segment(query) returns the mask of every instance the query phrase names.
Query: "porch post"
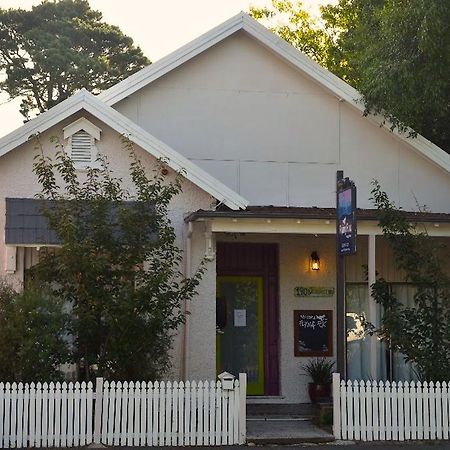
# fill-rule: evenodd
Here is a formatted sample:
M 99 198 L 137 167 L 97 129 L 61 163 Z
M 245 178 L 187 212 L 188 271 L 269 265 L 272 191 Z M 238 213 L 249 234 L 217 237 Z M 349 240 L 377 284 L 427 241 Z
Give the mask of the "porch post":
M 377 326 L 377 305 L 373 297 L 371 289 L 372 284 L 374 284 L 376 280 L 376 236 L 372 234 L 368 236 L 368 288 L 369 302 L 368 308 L 369 320 L 373 325 Z M 371 377 L 376 380 L 377 378 L 377 340 L 375 336 L 370 336 L 370 369 Z
M 347 360 L 346 349 L 346 311 L 345 288 L 345 257 L 341 255 L 338 248 L 339 244 L 339 223 L 336 210 L 336 299 L 337 303 L 336 308 L 336 363 L 337 371 L 345 381 L 347 377 L 347 369 L 346 365 Z M 343 178 L 343 171 L 339 170 L 337 173 L 336 186 Z M 338 192 L 336 189 L 336 209 L 338 204 Z

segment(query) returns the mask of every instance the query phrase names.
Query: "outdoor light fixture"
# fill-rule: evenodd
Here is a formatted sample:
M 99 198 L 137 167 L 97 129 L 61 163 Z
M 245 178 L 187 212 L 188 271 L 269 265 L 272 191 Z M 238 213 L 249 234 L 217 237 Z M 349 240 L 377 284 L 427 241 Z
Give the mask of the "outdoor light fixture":
M 314 250 L 311 254 L 310 259 L 310 266 L 311 270 L 316 270 L 314 271 L 320 270 L 320 259 L 318 253 L 315 251 Z

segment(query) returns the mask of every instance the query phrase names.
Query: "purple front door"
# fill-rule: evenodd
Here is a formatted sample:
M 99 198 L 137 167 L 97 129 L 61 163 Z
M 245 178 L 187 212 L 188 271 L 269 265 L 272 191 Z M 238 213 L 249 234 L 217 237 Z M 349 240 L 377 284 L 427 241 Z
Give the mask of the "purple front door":
M 238 243 L 218 242 L 217 247 L 217 274 L 218 280 L 228 277 L 247 277 L 246 280 L 258 279 L 262 280 L 261 284 L 262 290 L 262 298 L 261 313 L 258 317 L 258 321 L 262 319 L 263 323 L 258 323 L 259 335 L 255 327 L 255 332 L 250 339 L 257 339 L 262 342 L 255 343 L 255 348 L 262 345 L 261 354 L 261 362 L 264 369 L 260 371 L 263 377 L 261 390 L 257 390 L 257 395 L 279 395 L 279 327 L 278 246 L 274 244 L 244 243 Z M 240 326 L 241 330 L 236 328 L 236 332 L 242 335 L 249 332 L 251 324 L 246 322 L 244 309 L 237 309 L 233 311 L 228 310 L 229 321 L 227 327 Z M 237 353 L 234 361 L 239 361 L 239 352 L 245 351 L 238 343 L 232 351 Z M 221 348 L 219 352 L 221 360 L 226 360 L 227 356 L 222 353 L 231 350 L 227 348 Z M 247 309 L 256 311 L 259 296 L 255 294 L 254 300 L 255 304 Z M 227 302 L 232 305 L 231 298 Z

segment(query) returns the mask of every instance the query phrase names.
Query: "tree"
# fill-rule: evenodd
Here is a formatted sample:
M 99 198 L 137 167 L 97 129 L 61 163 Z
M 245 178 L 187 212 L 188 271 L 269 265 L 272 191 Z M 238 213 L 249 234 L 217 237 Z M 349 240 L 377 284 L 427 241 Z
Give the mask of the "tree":
M 300 1 L 294 5 L 288 0 L 273 0 L 273 7 L 250 10 L 256 19 L 270 18 L 272 23 L 284 18 L 285 22 L 277 23 L 273 26 L 273 31 L 359 90 L 363 96 L 366 114 L 372 113 L 381 116 L 390 126 L 392 130 L 397 129 L 410 136 L 420 133 L 450 153 L 450 132 L 448 127 L 450 112 L 450 3 L 437 0 L 339 0 L 337 4 L 322 7 L 320 20 L 313 19 L 304 9 Z
M 369 325 L 368 329 L 373 332 L 392 349 L 404 353 L 406 361 L 412 362 L 417 368 L 421 378 L 434 381 L 446 381 L 450 372 L 450 277 L 443 264 L 448 262 L 448 249 L 430 237 L 424 227 L 410 222 L 401 211 L 397 210 L 378 183 L 374 181 L 373 195 L 374 203 L 378 210 L 379 222 L 384 235 L 392 249 L 397 267 L 405 273 L 405 281 L 413 284 L 416 289 L 413 306 L 408 307 L 401 303 L 392 292 L 386 280 L 380 278 L 372 286 L 372 291 L 375 301 L 384 307 L 380 328 L 376 329 Z
M 450 15 L 450 3 L 437 0 L 372 0 L 368 2 L 360 0 L 341 0 L 338 7 L 333 10 L 338 15 L 343 14 L 343 6 L 354 8 L 355 18 L 346 31 L 340 34 L 338 44 L 355 74 L 354 81 L 355 86 L 363 95 L 367 113 L 379 114 L 390 123 L 392 129 L 396 128 L 414 137 L 414 132 L 410 131 L 410 127 L 450 153 L 450 132 L 448 128 L 450 117 L 450 25 L 448 19 Z
M 60 300 L 52 295 L 47 289 L 42 289 L 34 286 L 28 287 L 21 293 L 17 293 L 4 282 L 0 282 L 0 353 L 1 357 L 0 374 L 0 380 L 5 381 L 28 382 L 40 380 L 47 381 L 61 379 L 60 365 L 69 360 L 69 348 L 67 340 L 67 315 Z
M 282 38 L 323 66 L 334 72 L 343 76 L 344 72 L 340 69 L 341 63 L 341 56 L 338 48 L 335 43 L 335 31 L 338 28 L 324 27 L 323 23 L 315 18 L 303 7 L 302 2 L 293 3 L 288 0 L 272 0 L 272 7 L 250 7 L 250 14 L 253 18 L 267 22 L 270 30 Z
M 100 166 L 88 169 L 84 177 L 76 172 L 72 161 L 61 148 L 54 161 L 41 153 L 36 159 L 35 172 L 42 187 L 41 198 L 47 202 L 43 210 L 61 243 L 59 250 L 44 252 L 34 274 L 37 280 L 48 285 L 55 295 L 72 307 L 74 346 L 74 361 L 87 368 L 95 368 L 97 374 L 113 379 L 134 380 L 161 376 L 170 366 L 169 352 L 176 329 L 185 319 L 181 303 L 193 298 L 203 271 L 203 265 L 192 278 L 184 278 L 180 270 L 182 252 L 175 244 L 175 232 L 168 217 L 168 209 L 171 199 L 181 191 L 181 174 L 177 174 L 173 180 L 166 179 L 162 164 L 157 165 L 152 176 L 147 176 L 144 167 L 134 153 L 130 141 L 124 140 L 130 155 L 130 175 L 133 187 L 129 192 L 120 180 L 112 175 L 105 157 L 99 156 Z M 59 186 L 58 179 L 64 180 Z
M 11 98 L 22 97 L 20 112 L 27 120 L 35 111 L 42 113 L 84 87 L 95 94 L 110 87 L 150 63 L 139 47 L 135 47 L 131 38 L 123 34 L 118 27 L 102 22 L 102 13 L 91 9 L 87 0 L 62 0 L 51 2 L 45 0 L 30 11 L 19 9 L 0 9 L 0 71 L 3 80 L 0 84 L 0 88 L 8 93 Z

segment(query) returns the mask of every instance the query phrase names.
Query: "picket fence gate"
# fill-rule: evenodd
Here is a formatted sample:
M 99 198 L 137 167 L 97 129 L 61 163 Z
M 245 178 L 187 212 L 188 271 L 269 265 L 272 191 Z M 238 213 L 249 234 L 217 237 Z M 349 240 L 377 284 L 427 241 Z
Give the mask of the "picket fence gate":
M 333 431 L 336 439 L 369 441 L 375 441 L 434 440 L 449 439 L 450 433 L 450 383 L 405 382 L 361 381 L 340 381 L 340 374 L 333 374 Z
M 232 389 L 224 389 L 220 381 L 154 382 L 109 382 L 96 378 L 95 392 L 92 383 L 0 383 L 0 448 L 49 447 L 79 447 L 93 443 L 118 446 L 145 446 L 228 445 L 245 443 L 246 433 L 246 374 L 239 374 L 239 380 L 234 380 Z

